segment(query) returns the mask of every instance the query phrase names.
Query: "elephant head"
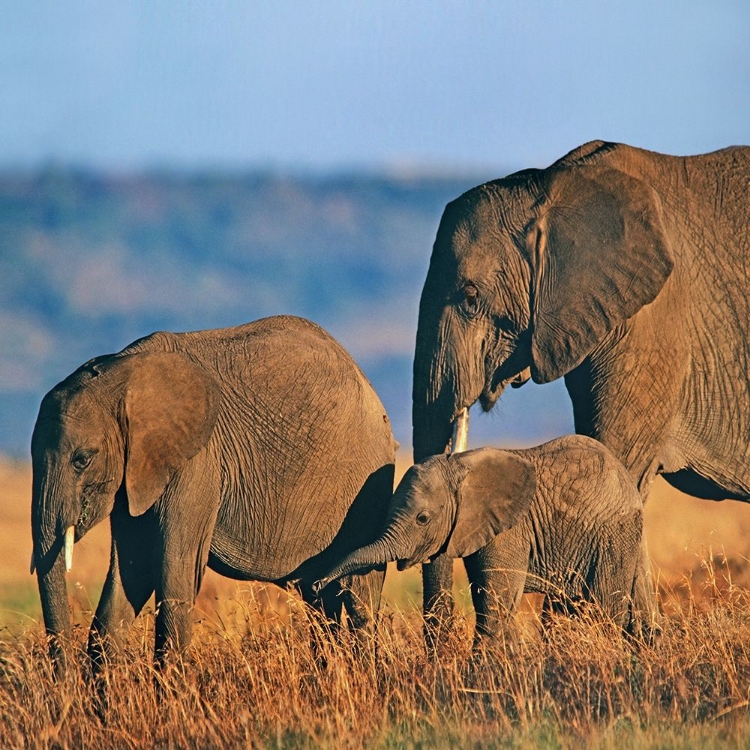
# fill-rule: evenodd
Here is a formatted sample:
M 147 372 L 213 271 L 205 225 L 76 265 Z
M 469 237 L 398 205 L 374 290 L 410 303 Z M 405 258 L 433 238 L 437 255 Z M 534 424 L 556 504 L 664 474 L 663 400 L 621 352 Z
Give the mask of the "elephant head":
M 526 170 L 468 191 L 446 207 L 438 230 L 420 303 L 413 378 L 413 441 L 415 461 L 445 451 L 454 417 L 478 400 L 485 411 L 491 409 L 508 383 L 525 381 L 530 375 L 538 384 L 552 381 L 573 369 L 618 326 L 656 298 L 672 270 L 672 256 L 666 240 L 659 199 L 647 183 L 599 158 L 616 146 L 597 142 L 579 148 L 546 170 Z
M 526 515 L 536 490 L 535 470 L 530 461 L 516 454 L 492 449 L 479 449 L 462 453 L 434 456 L 409 468 L 393 495 L 384 529 L 377 540 L 345 556 L 315 587 L 318 592 L 330 581 L 358 570 L 389 562 L 396 561 L 400 570 L 428 560 L 438 554 L 444 553 L 449 557 L 464 557 L 474 553 L 500 533 L 516 525 Z
M 72 545 L 111 512 L 116 501 L 127 502 L 131 515 L 142 515 L 155 503 L 179 468 L 206 444 L 216 423 L 219 398 L 217 385 L 202 367 L 176 352 L 102 356 L 84 365 L 44 396 L 32 437 L 33 488 L 32 493 L 32 573 L 36 569 L 46 629 L 50 635 L 67 635 L 70 629 L 65 574 L 72 564 Z

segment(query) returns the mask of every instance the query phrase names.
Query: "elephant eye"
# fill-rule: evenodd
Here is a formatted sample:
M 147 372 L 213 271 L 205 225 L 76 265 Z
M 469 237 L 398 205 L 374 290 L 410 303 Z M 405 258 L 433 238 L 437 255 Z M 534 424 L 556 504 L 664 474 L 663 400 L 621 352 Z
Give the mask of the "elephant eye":
M 416 521 L 418 525 L 426 525 L 430 520 L 430 514 L 426 511 L 422 511 L 416 515 Z
M 87 468 L 98 451 L 94 449 L 78 449 L 73 454 L 71 458 L 71 465 L 78 471 L 82 471 Z
M 471 283 L 467 283 L 463 289 L 465 301 L 465 305 L 468 311 L 473 313 L 477 311 L 479 302 L 479 293 L 477 287 Z

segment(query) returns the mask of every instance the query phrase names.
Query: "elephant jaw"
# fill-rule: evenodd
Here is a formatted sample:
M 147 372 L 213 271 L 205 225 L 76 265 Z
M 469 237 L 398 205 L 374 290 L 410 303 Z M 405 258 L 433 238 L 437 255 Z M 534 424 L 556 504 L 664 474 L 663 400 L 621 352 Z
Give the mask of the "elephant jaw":
M 489 412 L 496 404 L 503 392 L 506 386 L 506 381 L 501 381 L 499 384 L 488 387 L 484 389 L 478 400 L 484 412 Z
M 429 564 L 431 560 L 430 556 L 423 559 L 421 556 L 417 558 L 405 559 L 401 559 L 396 561 L 397 570 L 402 571 L 419 564 Z

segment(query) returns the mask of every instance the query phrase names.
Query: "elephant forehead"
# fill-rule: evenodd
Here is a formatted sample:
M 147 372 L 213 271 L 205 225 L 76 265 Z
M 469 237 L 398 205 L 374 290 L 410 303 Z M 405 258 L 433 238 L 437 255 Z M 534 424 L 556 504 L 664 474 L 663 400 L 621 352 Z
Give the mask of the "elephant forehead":
M 493 224 L 480 233 L 475 233 L 470 239 L 467 234 L 454 245 L 456 275 L 460 279 L 475 280 L 524 275 L 529 273 L 518 245 L 523 241 L 524 229 L 517 231 L 510 226 Z
M 510 187 L 497 183 L 487 183 L 474 189 L 464 196 L 465 198 L 452 214 L 454 220 L 455 234 L 466 241 L 475 241 L 498 231 L 512 232 L 523 226 L 528 220 L 534 201 L 533 191 L 514 185 Z
M 49 398 L 45 398 L 38 418 L 36 431 L 39 436 L 44 436 L 45 442 L 62 444 L 63 442 L 78 443 L 84 436 L 96 434 L 104 429 L 104 415 L 103 411 L 97 402 L 84 393 L 60 392 Z
M 447 485 L 448 475 L 447 462 L 443 456 L 434 456 L 421 463 L 412 466 L 406 474 L 398 489 L 412 497 L 415 492 L 432 494 L 444 490 Z
M 499 213 L 493 211 L 487 216 L 473 214 L 462 219 L 456 226 L 451 239 L 451 248 L 459 264 L 466 262 L 487 251 L 494 245 L 507 239 L 509 234 L 509 229 L 506 223 L 502 221 Z
M 58 420 L 65 430 L 72 431 L 84 430 L 90 431 L 96 428 L 103 420 L 103 410 L 95 400 L 83 394 L 75 394 L 60 407 Z

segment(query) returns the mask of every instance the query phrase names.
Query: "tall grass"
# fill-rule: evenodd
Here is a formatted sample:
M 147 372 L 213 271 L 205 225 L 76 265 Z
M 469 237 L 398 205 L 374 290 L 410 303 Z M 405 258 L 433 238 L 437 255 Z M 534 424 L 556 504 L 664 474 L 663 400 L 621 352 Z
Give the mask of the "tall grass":
M 431 660 L 424 650 L 419 613 L 386 610 L 375 641 L 358 642 L 345 632 L 341 642 L 332 642 L 321 623 L 292 595 L 272 602 L 255 588 L 239 603 L 221 605 L 197 624 L 190 652 L 159 673 L 152 666 L 153 616 L 141 617 L 131 631 L 122 655 L 104 670 L 109 705 L 98 716 L 94 689 L 85 678 L 84 629 L 76 631 L 77 654 L 65 678 L 56 683 L 46 656 L 46 644 L 40 626 L 0 639 L 0 747 L 270 747 L 518 747 L 738 747 L 750 745 L 747 711 L 750 680 L 750 594 L 719 578 L 709 564 L 707 576 L 696 591 L 690 584 L 660 592 L 666 612 L 660 636 L 651 645 L 627 642 L 613 625 L 592 609 L 578 618 L 556 618 L 543 639 L 534 627 L 520 627 L 518 636 L 469 666 L 471 623 L 462 613 L 438 660 Z
M 207 573 L 198 601 L 193 643 L 184 659 L 158 675 L 152 667 L 153 616 L 145 613 L 131 629 L 122 655 L 104 671 L 109 705 L 100 718 L 82 650 L 108 561 L 107 527 L 103 523 L 77 545 L 74 568 L 67 578 L 76 628 L 71 668 L 65 679 L 55 683 L 48 660 L 35 581 L 27 572 L 30 553 L 30 467 L 0 462 L 0 721 L 0 747 L 91 748 L 333 747 L 436 748 L 707 748 L 750 747 L 750 592 L 750 564 L 746 558 L 750 536 L 750 504 L 701 502 L 670 492 L 664 483 L 646 505 L 646 527 L 650 551 L 656 567 L 663 618 L 661 634 L 652 645 L 627 643 L 613 626 L 591 612 L 576 620 L 557 619 L 545 639 L 540 638 L 532 612 L 519 619 L 519 638 L 490 654 L 487 663 L 468 671 L 472 621 L 465 576 L 456 565 L 459 608 L 455 630 L 436 664 L 425 654 L 418 608 L 421 600 L 418 571 L 388 572 L 376 659 L 369 647 L 357 648 L 349 639 L 336 646 L 319 633 L 317 654 L 311 648 L 310 634 L 321 630 L 297 599 L 272 586 L 240 585 Z

